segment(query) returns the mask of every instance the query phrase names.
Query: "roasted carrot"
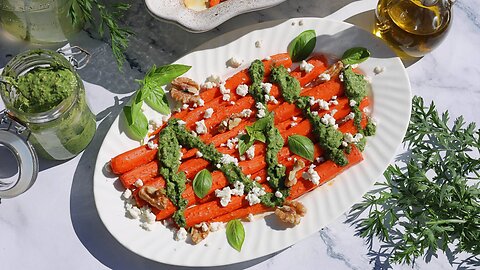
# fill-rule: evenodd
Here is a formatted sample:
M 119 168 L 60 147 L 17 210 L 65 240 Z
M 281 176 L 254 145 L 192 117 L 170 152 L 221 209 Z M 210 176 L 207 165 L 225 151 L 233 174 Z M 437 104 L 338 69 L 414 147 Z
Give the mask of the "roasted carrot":
M 220 0 L 209 0 L 209 7 L 212 7 L 218 5 L 220 2 Z

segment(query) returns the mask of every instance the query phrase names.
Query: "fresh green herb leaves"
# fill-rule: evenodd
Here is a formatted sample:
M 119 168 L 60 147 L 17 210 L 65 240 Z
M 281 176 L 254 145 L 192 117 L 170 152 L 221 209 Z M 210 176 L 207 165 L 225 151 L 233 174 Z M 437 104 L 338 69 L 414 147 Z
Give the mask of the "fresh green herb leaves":
M 370 57 L 370 53 L 366 48 L 360 47 L 356 47 L 349 49 L 344 52 L 344 53 L 341 60 L 345 66 L 346 65 L 358 64 L 366 60 Z
M 478 156 L 480 149 L 480 132 L 473 123 L 466 125 L 462 117 L 457 118 L 452 125 L 447 111 L 439 115 L 433 103 L 426 107 L 421 97 L 414 97 L 410 123 L 404 141 L 410 148 L 403 165 L 390 165 L 384 173 L 386 182 L 376 184 L 379 189 L 364 196 L 364 200 L 353 208 L 349 219 L 354 220 L 360 235 L 370 242 L 377 236 L 382 242 L 382 253 L 391 254 L 388 258 L 390 263 L 403 263 L 412 264 L 416 258 L 423 256 L 427 253 L 433 254 L 439 251 L 447 253 L 466 252 L 476 255 L 480 254 L 480 191 L 480 160 Z M 366 211 L 366 217 L 359 216 Z M 455 244 L 455 250 L 448 249 Z
M 304 136 L 300 135 L 293 135 L 288 137 L 288 144 L 289 148 L 293 153 L 305 158 L 311 161 L 313 161 L 314 157 L 314 145 L 312 141 L 308 138 Z
M 210 173 L 207 169 L 204 169 L 199 172 L 196 175 L 193 182 L 193 189 L 195 194 L 200 198 L 204 198 L 208 193 L 212 186 L 212 177 Z
M 78 27 L 85 22 L 89 23 L 92 26 L 97 26 L 97 31 L 103 38 L 107 29 L 109 34 L 112 51 L 117 63 L 118 68 L 121 70 L 126 59 L 124 52 L 128 46 L 128 38 L 133 33 L 129 30 L 120 26 L 119 22 L 125 11 L 126 11 L 130 8 L 130 4 L 113 4 L 108 7 L 99 0 L 73 0 L 72 4 L 68 12 L 74 26 Z M 94 9 L 95 7 L 98 14 L 98 18 L 94 13 Z
M 245 128 L 247 132 L 247 134 L 243 135 L 239 138 L 239 154 L 242 155 L 253 145 L 255 141 L 259 141 L 264 143 L 266 142 L 266 138 L 264 132 L 266 126 L 268 122 L 271 115 L 268 115 L 258 120 L 252 125 Z
M 288 46 L 288 52 L 290 56 L 294 62 L 301 61 L 307 58 L 311 54 L 315 47 L 316 43 L 316 34 L 314 30 L 306 30 L 300 34 L 294 39 L 291 42 Z
M 228 243 L 236 250 L 240 252 L 245 238 L 245 231 L 243 225 L 240 220 L 236 219 L 228 222 L 226 228 L 226 234 Z
M 127 120 L 129 135 L 136 140 L 141 140 L 148 134 L 148 121 L 142 111 L 141 108 L 144 101 L 151 107 L 162 114 L 169 114 L 170 112 L 169 104 L 162 86 L 163 86 L 171 82 L 172 80 L 188 71 L 192 67 L 176 64 L 157 67 L 155 65 L 148 71 L 143 80 L 139 80 L 140 88 L 137 90 L 130 106 L 125 106 L 123 112 Z

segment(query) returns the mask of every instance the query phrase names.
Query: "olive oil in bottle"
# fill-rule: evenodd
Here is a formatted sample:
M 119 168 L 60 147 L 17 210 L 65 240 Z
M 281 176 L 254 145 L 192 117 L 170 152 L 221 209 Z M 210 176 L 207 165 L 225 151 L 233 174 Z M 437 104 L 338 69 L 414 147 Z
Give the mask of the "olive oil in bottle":
M 385 40 L 390 44 L 399 52 L 400 56 L 407 56 L 420 57 L 428 53 L 438 46 L 447 35 L 452 18 L 451 10 L 452 0 L 379 0 L 376 12 L 376 22 L 374 34 Z

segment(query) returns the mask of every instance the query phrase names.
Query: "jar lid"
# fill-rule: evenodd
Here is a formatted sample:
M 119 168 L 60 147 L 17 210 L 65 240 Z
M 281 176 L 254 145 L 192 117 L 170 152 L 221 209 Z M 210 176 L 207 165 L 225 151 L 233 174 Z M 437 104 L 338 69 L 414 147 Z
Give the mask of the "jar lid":
M 16 160 L 18 167 L 18 178 L 15 180 L 7 182 L 0 178 L 0 198 L 11 198 L 20 195 L 31 187 L 36 180 L 39 169 L 39 162 L 35 150 L 28 140 L 29 132 L 25 127 L 13 120 L 4 112 L 0 112 L 0 146 L 6 147 L 12 153 Z

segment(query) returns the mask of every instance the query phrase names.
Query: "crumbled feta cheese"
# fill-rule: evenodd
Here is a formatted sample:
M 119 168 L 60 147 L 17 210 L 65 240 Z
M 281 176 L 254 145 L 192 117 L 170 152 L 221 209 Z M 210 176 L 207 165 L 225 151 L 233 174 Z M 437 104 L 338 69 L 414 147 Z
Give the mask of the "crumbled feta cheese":
M 347 147 L 348 145 L 348 143 L 344 141 L 342 141 L 342 145 L 343 147 Z
M 317 100 L 317 102 L 319 106 L 320 109 L 323 110 L 329 110 L 329 103 L 322 99 L 318 99 L 320 100 Z
M 312 115 L 317 116 L 318 116 L 318 112 L 316 111 L 312 111 Z
M 299 124 L 295 122 L 291 122 L 290 127 L 294 127 L 298 125 Z
M 270 83 L 261 83 L 261 87 L 264 89 L 265 93 L 270 94 L 272 86 L 274 86 Z
M 237 180 L 234 184 L 234 189 L 231 189 L 231 194 L 234 195 L 239 196 L 243 196 L 244 194 L 244 184 L 242 182 L 238 181 Z
M 305 71 L 307 73 L 309 73 L 314 69 L 314 65 L 311 64 L 304 60 L 303 60 L 300 65 L 300 70 Z
M 203 99 L 200 98 L 196 104 L 194 105 L 197 105 L 201 107 L 204 106 L 205 103 Z
M 247 217 L 247 220 L 250 222 L 252 222 L 254 218 L 254 215 L 251 213 L 249 213 Z
M 242 65 L 243 61 L 244 60 L 235 57 L 231 57 L 227 62 L 227 66 L 234 68 L 237 68 Z
M 289 69 L 288 67 L 287 70 L 290 74 L 291 70 L 290 67 Z
M 269 56 L 265 57 L 266 58 L 264 59 L 268 61 L 272 59 L 270 58 L 272 57 Z
M 320 177 L 316 171 L 315 170 L 316 167 L 313 163 L 309 168 L 307 172 L 303 172 L 302 175 L 302 177 L 306 180 L 308 180 L 312 182 L 313 184 L 318 185 L 320 182 Z
M 142 217 L 145 223 L 149 223 L 150 224 L 154 223 L 156 219 L 156 215 L 153 213 L 149 207 L 144 207 L 141 209 L 142 215 Z
M 248 93 L 248 86 L 244 84 L 240 84 L 236 89 L 236 93 L 241 96 L 246 96 Z
M 158 148 L 158 144 L 157 144 L 153 141 L 152 140 L 147 143 L 147 147 L 152 150 L 155 149 L 156 149 Z
M 207 89 L 211 89 L 215 87 L 217 85 L 213 82 L 208 81 L 204 83 L 200 86 L 203 88 Z
M 230 94 L 223 94 L 222 99 L 224 101 L 230 101 Z
M 240 138 L 234 137 L 232 138 L 227 140 L 226 146 L 230 149 L 232 149 L 236 148 L 236 144 L 238 143 L 239 139 Z
M 346 122 L 347 121 L 351 120 L 355 118 L 355 113 L 351 112 L 342 120 Z
M 325 81 L 325 82 L 330 80 L 331 78 L 330 74 L 326 73 L 323 73 L 318 76 L 318 77 L 321 81 Z
M 198 121 L 194 124 L 196 124 L 196 130 L 197 134 L 206 134 L 208 131 L 207 127 L 206 127 L 204 119 L 203 119 L 199 121 Z
M 338 111 L 337 109 L 333 109 L 330 114 L 332 115 L 330 116 L 334 116 Z
M 197 155 L 195 156 L 199 158 L 203 157 L 203 153 L 202 153 L 199 151 L 197 151 L 195 155 Z
M 295 116 L 293 116 L 292 119 L 294 121 L 296 121 L 298 118 Z
M 230 101 L 229 105 L 230 104 L 231 105 L 235 105 L 235 101 Z
M 221 168 L 221 164 L 216 164 L 216 166 L 219 170 Z
M 251 116 L 252 110 L 248 109 L 244 109 L 240 114 L 241 117 L 244 118 L 249 118 Z
M 250 206 L 260 203 L 261 201 L 259 197 L 260 197 L 266 194 L 266 193 L 263 187 L 261 188 L 257 187 L 253 187 L 250 192 L 249 192 L 245 198 L 249 203 Z
M 206 82 L 211 82 L 215 84 L 216 85 L 214 86 L 219 85 L 222 83 L 221 77 L 217 75 L 213 74 L 208 77 L 207 76 Z
M 159 119 L 156 118 L 149 120 L 149 124 L 152 125 L 153 129 L 156 129 L 162 126 L 163 122 L 162 119 Z
M 334 105 L 335 105 L 335 106 L 339 104 L 338 100 L 334 99 L 335 100 L 332 100 L 328 103 Z
M 325 158 L 323 157 L 317 157 L 316 160 L 317 163 L 321 163 L 325 161 Z
M 181 125 L 185 125 L 186 123 L 186 122 L 182 120 L 178 120 L 178 124 Z
M 225 187 L 221 190 L 219 189 L 215 190 L 215 196 L 218 198 L 220 198 L 220 204 L 224 207 L 226 207 L 229 203 L 231 200 L 232 191 L 229 186 Z
M 255 156 L 255 146 L 253 145 L 247 149 L 245 153 L 246 153 L 248 159 L 250 159 L 250 160 L 254 158 Z
M 133 219 L 137 219 L 139 218 L 141 214 L 141 210 L 137 207 L 134 206 L 127 208 L 127 212 L 129 217 Z
M 385 67 L 377 66 L 376 66 L 373 71 L 374 71 L 375 75 L 377 75 L 384 72 L 385 71 Z
M 144 183 L 143 182 L 141 179 L 137 179 L 134 183 L 134 186 L 138 187 L 142 187 Z
M 360 133 L 355 134 L 355 136 L 349 133 L 345 133 L 344 136 L 344 142 L 349 143 L 357 143 L 361 141 L 362 138 L 363 140 L 363 135 Z
M 127 189 L 123 192 L 122 197 L 126 200 L 130 199 L 132 195 L 132 191 L 129 189 Z
M 182 107 L 183 110 L 185 110 L 189 108 L 189 104 L 183 104 Z
M 331 99 L 333 100 L 336 100 L 337 98 L 337 96 L 335 95 L 334 96 L 333 95 Z
M 210 231 L 213 232 L 217 231 L 223 227 L 224 223 L 220 222 L 211 222 L 210 225 Z
M 186 239 L 188 234 L 187 235 L 187 230 L 186 232 L 185 228 L 181 227 L 182 228 L 178 229 L 175 235 L 175 240 L 178 241 L 182 241 Z
M 274 197 L 281 198 L 283 197 L 283 194 L 279 191 L 277 190 L 274 195 L 276 196 Z
M 204 113 L 204 118 L 207 119 L 212 117 L 214 110 L 211 108 L 207 108 Z
M 266 110 L 263 104 L 259 102 L 256 103 L 256 108 L 258 109 L 257 113 L 257 117 L 260 118 L 262 118 L 266 116 Z
M 227 154 L 223 154 L 220 160 L 220 163 L 224 164 L 228 164 L 233 163 L 236 165 L 238 165 L 238 161 L 237 158 L 234 157 Z
M 336 122 L 335 118 L 331 115 L 327 113 L 328 114 L 326 114 L 321 118 L 321 122 L 326 125 L 328 126 L 329 125 L 334 126 Z
M 223 84 L 220 84 L 219 88 L 220 92 L 222 95 L 227 94 L 231 93 L 230 92 L 230 89 L 228 89 L 224 86 L 226 85 L 222 83 Z
M 344 77 L 343 73 L 340 73 L 339 76 L 340 81 L 344 82 L 342 81 L 344 81 Z
M 352 100 L 349 101 L 350 108 L 351 107 L 353 107 L 357 105 L 357 102 L 356 101 L 352 99 Z
M 255 47 L 257 48 L 261 48 L 262 44 L 261 45 L 261 41 L 257 40 L 255 43 Z

